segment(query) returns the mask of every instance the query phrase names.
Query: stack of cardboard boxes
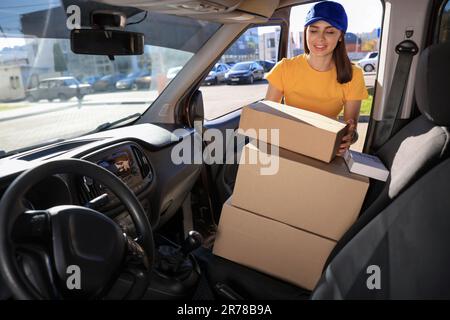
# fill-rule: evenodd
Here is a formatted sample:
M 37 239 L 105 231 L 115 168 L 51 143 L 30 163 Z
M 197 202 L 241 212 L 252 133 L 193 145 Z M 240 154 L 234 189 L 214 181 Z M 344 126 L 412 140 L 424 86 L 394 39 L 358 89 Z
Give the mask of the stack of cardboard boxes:
M 245 107 L 242 112 L 240 124 L 240 131 L 254 139 L 243 148 L 233 195 L 223 206 L 213 252 L 217 255 L 311 290 L 313 289 L 319 279 L 326 259 L 337 242 L 358 217 L 369 183 L 368 178 L 350 173 L 343 159 L 335 156 L 347 127 L 339 122 L 311 112 L 271 102 L 265 101 Z M 264 175 L 263 170 L 268 163 L 277 164 L 276 170 Z M 279 129 L 279 136 L 267 134 L 271 129 Z

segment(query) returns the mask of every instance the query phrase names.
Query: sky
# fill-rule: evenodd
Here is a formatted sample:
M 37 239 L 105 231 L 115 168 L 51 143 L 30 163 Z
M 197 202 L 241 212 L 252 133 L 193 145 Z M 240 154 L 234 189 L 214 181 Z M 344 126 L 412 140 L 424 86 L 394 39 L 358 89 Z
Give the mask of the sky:
M 373 29 L 381 27 L 382 17 L 382 5 L 380 0 L 334 0 L 334 1 L 342 4 L 346 11 L 348 18 L 348 32 L 358 33 L 374 31 Z M 291 12 L 290 26 L 291 30 L 295 32 L 303 30 L 304 23 L 307 13 L 314 4 L 306 4 L 304 5 L 299 5 L 292 7 Z M 259 33 L 273 32 L 274 28 L 264 27 L 266 28 L 260 28 Z
M 378 0 L 333 0 L 341 4 L 342 4 L 346 11 L 348 18 L 348 32 L 358 33 L 365 32 L 369 32 L 376 28 L 381 27 L 382 15 L 382 3 Z M 314 4 L 307 4 L 305 5 L 300 5 L 292 8 L 290 21 L 291 29 L 297 31 L 303 30 L 303 27 L 306 15 L 308 11 Z
M 14 38 L 13 34 L 21 34 L 20 29 L 20 22 L 19 24 L 20 14 L 52 8 L 61 4 L 61 0 L 0 0 L 0 27 L 2 27 L 0 30 L 0 50 L 6 47 L 11 47 L 24 45 L 25 43 L 24 38 Z M 7 38 L 3 37 L 6 32 L 9 36 Z

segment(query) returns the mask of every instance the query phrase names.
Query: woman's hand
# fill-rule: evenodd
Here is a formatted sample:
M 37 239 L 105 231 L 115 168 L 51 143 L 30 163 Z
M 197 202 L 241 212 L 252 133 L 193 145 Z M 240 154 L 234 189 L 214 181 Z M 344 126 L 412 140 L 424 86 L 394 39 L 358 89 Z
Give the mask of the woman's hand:
M 342 140 L 341 144 L 337 153 L 337 156 L 343 156 L 345 153 L 349 148 L 351 144 L 356 131 L 356 124 L 354 120 L 355 119 L 350 119 L 346 122 L 348 126 L 347 131 Z

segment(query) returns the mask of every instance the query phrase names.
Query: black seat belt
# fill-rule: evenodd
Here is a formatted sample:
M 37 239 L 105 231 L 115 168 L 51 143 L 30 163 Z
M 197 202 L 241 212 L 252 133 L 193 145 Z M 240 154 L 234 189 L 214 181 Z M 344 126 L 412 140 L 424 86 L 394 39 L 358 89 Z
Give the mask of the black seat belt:
M 408 80 L 410 71 L 410 67 L 414 56 L 418 53 L 418 47 L 414 41 L 410 40 L 404 40 L 397 45 L 395 49 L 396 53 L 399 55 L 385 109 L 385 115 L 383 121 L 383 125 L 376 140 L 376 145 L 371 146 L 375 151 L 380 147 L 395 134 L 394 129 L 395 120 L 400 117 L 400 112 L 404 99 L 404 95 Z

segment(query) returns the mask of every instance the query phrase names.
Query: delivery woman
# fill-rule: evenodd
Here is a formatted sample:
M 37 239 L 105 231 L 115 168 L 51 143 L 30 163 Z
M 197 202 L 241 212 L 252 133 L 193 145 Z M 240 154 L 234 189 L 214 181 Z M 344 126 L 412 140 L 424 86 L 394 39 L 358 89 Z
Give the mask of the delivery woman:
M 335 119 L 344 108 L 344 119 L 348 125 L 348 130 L 339 148 L 338 155 L 342 155 L 357 138 L 356 129 L 360 112 L 361 100 L 366 99 L 368 94 L 364 81 L 362 70 L 350 62 L 347 54 L 344 37 L 348 25 L 346 12 L 340 4 L 330 1 L 323 1 L 314 5 L 307 14 L 304 32 L 304 44 L 305 54 L 288 59 L 284 58 L 266 75 L 269 85 L 265 99 L 280 103 L 283 97 L 285 104 L 321 114 Z

